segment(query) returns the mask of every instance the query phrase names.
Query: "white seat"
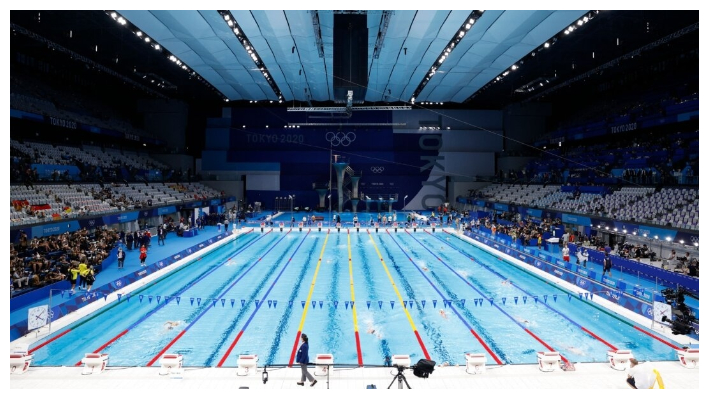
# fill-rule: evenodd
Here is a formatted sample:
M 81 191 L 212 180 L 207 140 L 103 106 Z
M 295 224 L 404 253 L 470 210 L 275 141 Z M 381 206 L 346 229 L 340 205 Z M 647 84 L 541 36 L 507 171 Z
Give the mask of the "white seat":
M 537 352 L 537 357 L 540 370 L 544 372 L 550 372 L 558 370 L 561 368 L 561 358 L 559 352 Z
M 392 355 L 391 361 L 394 366 L 409 367 L 410 367 L 411 363 L 411 360 L 409 355 Z
M 26 353 L 10 353 L 10 374 L 24 374 L 28 370 L 33 359 L 33 355 L 30 355 Z
M 486 355 L 483 353 L 465 353 L 466 363 L 466 372 L 470 374 L 481 374 L 485 372 L 486 368 Z
M 619 349 L 617 350 L 612 350 L 607 352 L 607 357 L 609 361 L 611 368 L 623 371 L 629 368 L 629 360 L 634 357 L 630 350 L 623 350 Z
M 334 356 L 331 354 L 316 354 L 316 359 L 315 364 L 317 365 L 315 370 L 314 375 L 319 376 L 327 376 L 329 373 L 330 366 L 334 364 Z
M 686 368 L 696 368 L 699 363 L 699 349 L 697 348 L 695 349 L 689 349 L 677 350 L 677 354 L 681 365 Z
M 257 366 L 258 360 L 258 355 L 239 355 L 237 362 L 238 367 L 237 371 L 237 375 L 239 376 L 254 375 Z
M 164 354 L 160 359 L 161 371 L 160 369 L 159 375 L 178 374 L 182 372 L 183 359 L 183 355 L 179 354 Z
M 82 358 L 82 363 L 84 363 L 84 370 L 82 371 L 82 375 L 99 374 L 104 370 L 108 363 L 109 359 L 109 354 L 87 353 L 83 359 Z

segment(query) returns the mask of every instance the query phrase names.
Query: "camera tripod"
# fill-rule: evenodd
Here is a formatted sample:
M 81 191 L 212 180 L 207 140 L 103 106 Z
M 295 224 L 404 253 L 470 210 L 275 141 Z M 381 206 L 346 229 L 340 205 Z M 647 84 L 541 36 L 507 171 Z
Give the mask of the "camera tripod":
M 397 366 L 398 371 L 389 385 L 387 389 L 390 389 L 394 382 L 398 380 L 398 389 L 403 389 L 403 384 L 405 384 L 408 389 L 412 389 L 411 388 L 408 383 L 405 376 L 403 374 L 404 369 L 405 371 L 405 367 L 401 366 Z

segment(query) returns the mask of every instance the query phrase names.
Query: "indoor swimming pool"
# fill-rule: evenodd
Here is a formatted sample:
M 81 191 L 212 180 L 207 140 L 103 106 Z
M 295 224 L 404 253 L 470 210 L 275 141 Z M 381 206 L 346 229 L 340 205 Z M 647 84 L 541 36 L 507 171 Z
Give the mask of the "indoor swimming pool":
M 333 353 L 335 365 L 386 365 L 393 355 L 406 354 L 414 361 L 427 357 L 441 364 L 465 364 L 465 352 L 485 353 L 489 364 L 536 364 L 538 351 L 558 351 L 567 363 L 605 362 L 608 349 L 631 349 L 637 358 L 656 361 L 676 359 L 675 348 L 684 344 L 650 334 L 642 327 L 471 244 L 449 231 L 367 229 L 324 232 L 257 228 L 249 232 L 79 320 L 31 345 L 35 366 L 70 366 L 78 364 L 87 352 L 109 353 L 112 366 L 155 366 L 164 353 L 182 353 L 186 367 L 234 367 L 239 354 L 257 354 L 259 366 L 293 364 L 301 332 L 308 334 L 311 360 L 316 354 Z

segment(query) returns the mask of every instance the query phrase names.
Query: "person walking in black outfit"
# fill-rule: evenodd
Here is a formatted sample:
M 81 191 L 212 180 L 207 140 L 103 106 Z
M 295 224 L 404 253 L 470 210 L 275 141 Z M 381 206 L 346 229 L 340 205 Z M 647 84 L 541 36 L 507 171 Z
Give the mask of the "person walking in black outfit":
M 161 224 L 157 230 L 158 239 L 158 243 L 160 246 L 161 242 L 163 246 L 165 243 L 165 231 Z
M 301 381 L 296 384 L 302 386 L 303 386 L 306 379 L 311 382 L 310 387 L 314 386 L 317 382 L 312 375 L 308 372 L 307 367 L 309 360 L 308 352 L 309 348 L 308 342 L 308 338 L 306 334 L 301 334 L 302 343 L 297 353 L 296 362 L 300 364 L 301 370 L 302 372 Z
M 603 267 L 602 278 L 608 271 L 609 277 L 612 277 L 611 272 L 612 265 L 611 258 L 607 255 L 606 255 L 603 261 Z
M 132 250 L 134 238 L 132 233 L 128 233 L 127 235 L 126 233 L 126 245 L 128 250 Z

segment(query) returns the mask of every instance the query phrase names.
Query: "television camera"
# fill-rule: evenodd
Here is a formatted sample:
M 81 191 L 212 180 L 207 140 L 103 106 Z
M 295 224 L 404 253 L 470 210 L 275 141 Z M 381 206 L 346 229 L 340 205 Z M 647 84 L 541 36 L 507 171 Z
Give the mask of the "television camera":
M 662 317 L 662 321 L 670 324 L 672 329 L 672 334 L 677 335 L 686 335 L 695 331 L 691 324 L 697 320 L 694 314 L 688 306 L 684 303 L 686 291 L 681 287 L 677 290 L 668 288 L 661 291 L 667 303 L 672 305 L 672 317 L 664 316 Z

